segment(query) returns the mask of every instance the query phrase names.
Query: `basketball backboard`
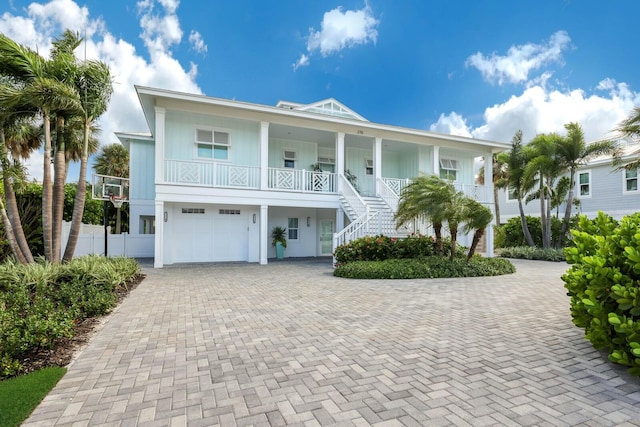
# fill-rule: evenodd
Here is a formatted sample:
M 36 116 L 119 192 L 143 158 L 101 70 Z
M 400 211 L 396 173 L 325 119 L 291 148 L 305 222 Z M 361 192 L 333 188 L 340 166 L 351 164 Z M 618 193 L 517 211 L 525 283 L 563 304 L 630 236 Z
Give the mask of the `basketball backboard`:
M 130 180 L 127 178 L 116 177 L 104 175 L 94 174 L 92 184 L 92 198 L 95 199 L 107 201 L 119 201 L 120 203 L 129 201 Z

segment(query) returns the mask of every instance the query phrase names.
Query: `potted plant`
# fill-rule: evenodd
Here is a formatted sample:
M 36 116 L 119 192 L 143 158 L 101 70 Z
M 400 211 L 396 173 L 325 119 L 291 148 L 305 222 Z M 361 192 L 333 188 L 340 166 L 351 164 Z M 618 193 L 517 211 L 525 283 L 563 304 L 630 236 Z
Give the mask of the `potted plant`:
M 277 226 L 272 229 L 271 238 L 272 236 L 272 244 L 276 249 L 276 257 L 281 260 L 284 256 L 284 250 L 287 244 L 286 239 L 286 234 L 287 230 L 283 227 Z

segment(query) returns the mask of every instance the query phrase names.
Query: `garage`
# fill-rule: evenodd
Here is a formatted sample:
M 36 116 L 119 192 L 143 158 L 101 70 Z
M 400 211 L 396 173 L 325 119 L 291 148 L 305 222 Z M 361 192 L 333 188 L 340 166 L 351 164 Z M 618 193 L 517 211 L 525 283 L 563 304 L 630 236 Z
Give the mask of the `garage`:
M 249 221 L 250 213 L 246 207 L 214 205 L 190 205 L 175 206 L 173 210 L 173 220 L 171 247 L 166 248 L 171 254 L 169 263 L 248 261 Z

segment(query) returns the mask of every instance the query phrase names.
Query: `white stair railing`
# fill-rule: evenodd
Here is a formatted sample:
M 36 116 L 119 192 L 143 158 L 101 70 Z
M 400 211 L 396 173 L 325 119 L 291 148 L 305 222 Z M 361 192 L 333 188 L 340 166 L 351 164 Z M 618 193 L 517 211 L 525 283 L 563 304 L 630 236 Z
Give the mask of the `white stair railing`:
M 379 178 L 379 187 L 380 193 L 379 195 L 391 209 L 394 212 L 396 212 L 398 207 L 399 201 L 399 193 L 396 193 L 393 189 L 389 187 L 386 180 L 382 178 Z
M 358 218 L 368 213 L 367 205 L 355 189 L 347 179 L 341 174 L 339 177 L 339 192 L 343 197 L 343 198 L 346 203 L 355 213 L 356 218 Z M 354 220 L 355 218 L 350 218 Z

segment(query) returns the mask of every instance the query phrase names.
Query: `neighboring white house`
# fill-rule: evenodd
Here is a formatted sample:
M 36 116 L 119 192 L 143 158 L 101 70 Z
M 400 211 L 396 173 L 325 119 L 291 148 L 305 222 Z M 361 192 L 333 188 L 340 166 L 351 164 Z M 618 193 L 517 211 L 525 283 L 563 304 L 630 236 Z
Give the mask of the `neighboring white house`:
M 592 218 L 596 217 L 599 211 L 603 211 L 616 219 L 620 219 L 624 216 L 640 211 L 640 189 L 639 182 L 640 176 L 638 170 L 617 170 L 612 164 L 612 156 L 601 156 L 590 161 L 576 172 L 574 193 L 576 198 L 580 200 L 580 205 L 572 209 L 573 214 L 580 213 Z M 499 190 L 499 199 L 501 223 L 504 223 L 513 217 L 519 216 L 518 203 L 512 192 Z M 630 159 L 638 156 L 637 152 L 640 148 L 640 144 L 630 144 L 622 147 L 622 159 Z M 527 204 L 523 204 L 524 210 L 527 215 L 540 216 L 540 207 L 539 200 L 533 200 Z M 565 205 L 560 206 L 560 219 L 564 218 Z M 620 143 L 627 144 L 624 140 Z
M 269 237 L 274 226 L 287 227 L 286 257 L 330 256 L 335 245 L 365 234 L 396 234 L 392 219 L 400 192 L 410 178 L 426 173 L 452 177 L 458 187 L 493 208 L 492 188 L 474 185 L 474 158 L 509 149 L 509 144 L 435 133 L 422 130 L 372 123 L 332 98 L 308 105 L 281 101 L 275 107 L 146 87 L 135 87 L 151 133 L 147 134 L 116 133 L 130 153 L 130 235 L 154 233 L 154 266 L 190 262 L 242 261 L 265 263 L 276 254 Z M 487 252 L 492 255 L 492 231 L 488 229 Z M 347 178 L 348 174 L 355 177 L 355 189 Z M 488 167 L 485 172 L 490 178 L 493 172 Z

